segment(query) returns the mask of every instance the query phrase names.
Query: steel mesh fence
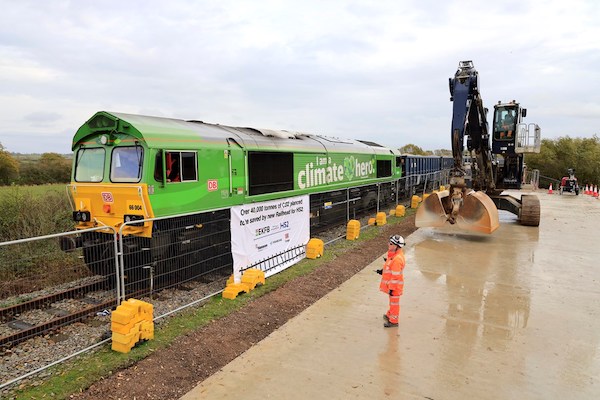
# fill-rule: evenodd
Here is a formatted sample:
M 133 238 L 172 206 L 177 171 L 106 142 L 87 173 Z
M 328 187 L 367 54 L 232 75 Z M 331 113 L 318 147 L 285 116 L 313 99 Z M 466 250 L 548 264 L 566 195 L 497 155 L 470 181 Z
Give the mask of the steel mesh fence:
M 11 345 L 56 328 L 78 321 L 99 310 L 112 308 L 118 301 L 118 292 L 116 286 L 115 234 L 106 234 L 108 242 L 91 240 L 99 233 L 95 230 L 87 230 L 83 232 L 71 232 L 0 243 L 0 346 Z M 77 248 L 77 244 L 85 246 Z

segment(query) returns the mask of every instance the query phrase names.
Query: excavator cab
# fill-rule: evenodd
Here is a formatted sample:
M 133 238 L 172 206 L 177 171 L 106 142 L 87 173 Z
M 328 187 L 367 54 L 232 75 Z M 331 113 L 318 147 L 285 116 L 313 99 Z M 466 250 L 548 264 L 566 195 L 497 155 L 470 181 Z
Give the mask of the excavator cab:
M 510 103 L 498 102 L 494 107 L 492 139 L 492 152 L 496 159 L 496 188 L 500 190 L 509 189 L 521 189 L 524 167 L 524 153 L 539 153 L 541 146 L 541 131 L 538 125 L 533 123 L 527 124 L 523 122 L 528 110 L 522 107 L 514 99 Z
M 525 118 L 528 111 L 513 100 L 508 103 L 502 103 L 499 101 L 494 107 L 492 142 L 492 153 L 497 154 L 508 155 L 528 153 L 539 153 L 541 148 L 541 129 L 537 124 L 531 123 L 528 124 L 523 122 L 523 118 Z

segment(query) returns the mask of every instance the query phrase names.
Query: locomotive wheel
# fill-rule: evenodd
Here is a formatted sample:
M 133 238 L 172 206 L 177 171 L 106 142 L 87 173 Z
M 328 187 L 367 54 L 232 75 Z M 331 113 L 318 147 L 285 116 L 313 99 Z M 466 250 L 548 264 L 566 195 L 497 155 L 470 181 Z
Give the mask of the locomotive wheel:
M 540 202 L 538 197 L 534 195 L 522 195 L 521 200 L 520 221 L 521 225 L 530 226 L 539 226 L 540 218 Z

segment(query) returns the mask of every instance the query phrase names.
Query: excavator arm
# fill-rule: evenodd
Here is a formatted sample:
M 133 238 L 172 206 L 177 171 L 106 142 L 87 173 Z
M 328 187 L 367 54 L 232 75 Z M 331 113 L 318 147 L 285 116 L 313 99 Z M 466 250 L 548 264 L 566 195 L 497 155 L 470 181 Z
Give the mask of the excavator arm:
M 458 225 L 463 229 L 491 234 L 499 225 L 498 211 L 492 199 L 484 191 L 493 191 L 495 187 L 486 113 L 478 88 L 478 74 L 471 61 L 461 61 L 454 77 L 449 80 L 453 113 L 451 129 L 451 139 L 454 164 L 451 173 L 449 190 L 434 193 L 427 198 L 417 212 L 415 224 L 419 227 L 430 226 L 442 226 L 447 222 Z M 467 148 L 471 155 L 472 189 L 467 186 L 465 166 L 463 159 L 465 136 L 467 140 Z

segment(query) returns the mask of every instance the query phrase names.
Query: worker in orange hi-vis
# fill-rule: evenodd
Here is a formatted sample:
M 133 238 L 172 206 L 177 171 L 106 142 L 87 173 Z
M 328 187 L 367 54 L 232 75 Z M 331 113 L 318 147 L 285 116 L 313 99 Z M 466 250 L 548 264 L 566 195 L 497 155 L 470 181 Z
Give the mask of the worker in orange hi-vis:
M 400 309 L 400 297 L 403 293 L 404 281 L 403 274 L 403 270 L 405 266 L 405 257 L 402 249 L 405 245 L 405 241 L 403 237 L 399 235 L 394 235 L 390 237 L 387 257 L 383 268 L 375 271 L 382 276 L 380 284 L 380 290 L 389 295 L 389 308 L 386 314 L 383 316 L 385 320 L 384 327 L 398 327 L 398 321 Z

